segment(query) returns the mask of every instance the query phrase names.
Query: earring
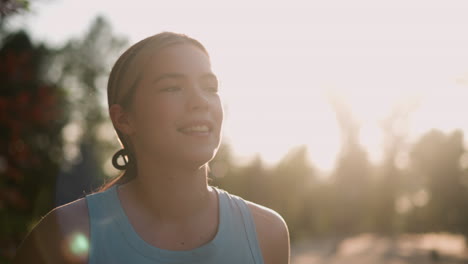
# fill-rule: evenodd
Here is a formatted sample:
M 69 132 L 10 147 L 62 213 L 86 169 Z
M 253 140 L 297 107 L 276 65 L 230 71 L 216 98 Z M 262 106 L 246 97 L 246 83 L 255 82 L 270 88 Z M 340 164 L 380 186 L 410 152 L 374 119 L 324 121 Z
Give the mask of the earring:
M 112 163 L 115 168 L 119 170 L 124 170 L 126 169 L 129 162 L 129 156 L 127 150 L 124 148 L 122 148 L 113 155 L 112 159 Z M 120 156 L 121 156 L 125 164 L 123 165 L 119 164 L 118 161 L 118 160 Z

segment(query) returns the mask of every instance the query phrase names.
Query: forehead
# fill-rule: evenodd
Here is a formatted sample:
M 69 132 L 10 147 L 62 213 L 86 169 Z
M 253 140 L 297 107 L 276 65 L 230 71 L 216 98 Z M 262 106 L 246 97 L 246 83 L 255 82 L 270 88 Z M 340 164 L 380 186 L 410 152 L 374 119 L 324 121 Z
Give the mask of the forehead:
M 193 74 L 211 72 L 211 64 L 208 56 L 199 48 L 191 44 L 177 44 L 165 47 L 154 53 L 149 57 L 144 72 L 153 74 L 171 72 L 178 72 L 188 74 Z

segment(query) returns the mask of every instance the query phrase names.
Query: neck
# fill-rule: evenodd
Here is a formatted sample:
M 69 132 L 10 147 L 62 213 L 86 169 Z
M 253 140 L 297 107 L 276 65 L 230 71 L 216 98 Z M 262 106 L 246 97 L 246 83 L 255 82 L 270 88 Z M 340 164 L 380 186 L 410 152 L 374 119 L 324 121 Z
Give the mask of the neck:
M 176 164 L 172 164 L 165 161 L 158 162 L 154 160 L 150 160 L 138 159 L 138 174 L 135 179 L 121 187 L 124 193 L 129 196 L 131 200 L 143 210 L 149 214 L 151 218 L 166 222 L 183 221 L 199 213 L 209 206 L 210 197 L 214 192 L 210 189 L 207 183 L 207 173 L 206 166 L 181 166 L 180 163 Z

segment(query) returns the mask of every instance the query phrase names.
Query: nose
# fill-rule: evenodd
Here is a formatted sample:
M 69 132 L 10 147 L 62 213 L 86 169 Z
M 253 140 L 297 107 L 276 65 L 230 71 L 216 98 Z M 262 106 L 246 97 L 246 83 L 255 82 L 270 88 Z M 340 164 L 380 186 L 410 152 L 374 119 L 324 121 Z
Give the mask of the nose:
M 206 92 L 197 84 L 194 84 L 189 91 L 190 91 L 188 95 L 188 106 L 189 110 L 197 110 L 204 109 L 204 110 L 208 109 L 209 103 Z

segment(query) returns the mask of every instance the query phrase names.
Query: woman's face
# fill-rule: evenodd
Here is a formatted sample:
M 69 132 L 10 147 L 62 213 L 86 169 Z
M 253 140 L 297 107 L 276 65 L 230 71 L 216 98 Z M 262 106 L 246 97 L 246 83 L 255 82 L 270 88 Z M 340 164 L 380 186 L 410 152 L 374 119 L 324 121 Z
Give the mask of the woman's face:
M 220 144 L 223 115 L 223 111 L 218 89 L 218 81 L 211 69 L 211 65 L 208 56 L 199 48 L 190 44 L 176 44 L 160 50 L 151 57 L 143 72 L 142 78 L 134 94 L 133 108 L 130 115 L 132 127 L 134 132 L 131 137 L 136 149 L 137 155 L 149 155 L 165 161 L 195 162 L 201 166 L 213 158 Z

